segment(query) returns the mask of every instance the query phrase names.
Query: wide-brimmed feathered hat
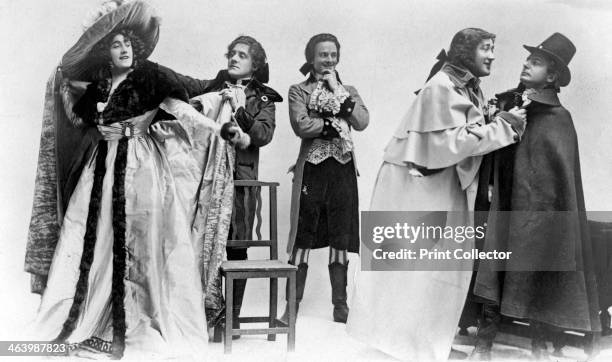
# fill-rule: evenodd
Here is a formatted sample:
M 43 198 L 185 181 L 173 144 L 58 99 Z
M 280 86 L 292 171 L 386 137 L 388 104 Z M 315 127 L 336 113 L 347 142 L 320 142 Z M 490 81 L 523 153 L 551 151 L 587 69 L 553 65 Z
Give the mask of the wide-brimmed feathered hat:
M 112 1 L 105 1 L 97 11 L 91 14 L 83 34 L 72 48 L 62 57 L 61 67 L 63 74 L 69 78 L 83 80 L 90 80 L 96 69 L 103 65 L 107 59 L 102 58 L 95 51 L 96 45 L 112 32 L 120 30 L 130 30 L 143 42 L 143 48 L 139 55 L 140 60 L 146 59 L 153 51 L 158 41 L 160 20 L 151 6 L 142 1 L 114 0 Z
M 560 72 L 559 83 L 560 86 L 566 86 L 570 83 L 571 75 L 568 65 L 576 52 L 576 48 L 572 42 L 567 37 L 560 33 L 554 33 L 540 44 L 536 47 L 525 45 L 522 46 L 531 53 L 542 53 L 555 60 L 559 67 Z

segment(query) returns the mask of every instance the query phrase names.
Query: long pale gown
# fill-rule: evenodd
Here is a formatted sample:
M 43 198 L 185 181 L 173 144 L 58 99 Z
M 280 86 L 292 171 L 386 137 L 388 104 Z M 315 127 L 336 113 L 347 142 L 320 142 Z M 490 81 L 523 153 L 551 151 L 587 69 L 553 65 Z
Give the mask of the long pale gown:
M 42 340 L 49 340 L 59 337 L 77 348 L 122 355 L 124 347 L 126 356 L 139 357 L 192 357 L 205 354 L 207 347 L 206 319 L 204 309 L 207 268 L 202 265 L 204 236 L 198 221 L 206 220 L 206 211 L 211 208 L 199 196 L 213 191 L 209 186 L 219 179 L 231 180 L 233 153 L 210 152 L 211 143 L 220 142 L 215 135 L 221 124 L 198 113 L 188 104 L 172 98 L 147 99 L 147 94 L 162 96 L 163 92 L 147 89 L 147 85 L 158 87 L 136 69 L 115 91 L 101 113 L 96 113 L 103 123 L 98 128 L 103 137 L 81 174 L 66 211 L 44 294 L 35 323 L 36 336 Z M 154 103 L 179 119 L 151 124 L 158 110 Z M 229 206 L 226 225 L 230 222 L 232 193 L 225 193 Z M 206 172 L 206 164 L 225 165 L 220 169 Z M 135 97 L 145 103 L 130 108 Z M 86 93 L 83 97 L 95 95 L 95 85 Z M 233 189 L 230 180 L 221 190 Z M 221 256 L 208 255 L 208 259 L 221 260 Z M 213 205 L 214 211 L 225 205 Z M 100 152 L 106 153 L 105 157 L 97 157 Z M 134 137 L 123 138 L 127 132 Z M 207 250 L 214 252 L 222 247 Z M 97 216 L 88 218 L 90 212 Z M 97 186 L 101 190 L 92 193 Z

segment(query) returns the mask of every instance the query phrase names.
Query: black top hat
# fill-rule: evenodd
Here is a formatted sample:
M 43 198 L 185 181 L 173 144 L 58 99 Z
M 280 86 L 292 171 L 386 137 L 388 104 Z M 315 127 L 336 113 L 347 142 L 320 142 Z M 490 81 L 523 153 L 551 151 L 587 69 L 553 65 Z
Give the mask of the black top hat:
M 536 47 L 523 45 L 525 49 L 532 53 L 537 52 L 543 53 L 555 60 L 559 64 L 560 73 L 559 86 L 567 86 L 571 79 L 571 75 L 568 66 L 576 51 L 576 49 L 574 45 L 567 37 L 560 33 L 555 33 Z

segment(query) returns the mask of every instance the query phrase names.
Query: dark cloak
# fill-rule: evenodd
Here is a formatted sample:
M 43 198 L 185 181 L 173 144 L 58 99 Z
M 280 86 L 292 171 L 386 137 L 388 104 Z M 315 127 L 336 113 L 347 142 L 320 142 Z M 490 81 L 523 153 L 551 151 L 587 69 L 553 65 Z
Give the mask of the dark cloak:
M 25 261 L 25 270 L 32 274 L 31 283 L 31 291 L 37 293 L 42 293 L 46 284 L 46 280 L 56 246 L 63 217 L 72 190 L 76 184 L 77 179 L 73 175 L 79 174 L 74 169 L 80 169 L 91 153 L 99 136 L 95 128 L 75 128 L 68 118 L 65 113 L 59 88 L 63 78 L 59 67 L 52 75 L 47 83 L 37 171 L 36 175 L 32 214 L 29 230 Z
M 511 259 L 505 263 L 499 260 L 481 261 L 474 289 L 476 295 L 499 304 L 502 315 L 510 317 L 537 321 L 561 328 L 590 332 L 601 330 L 598 314 L 597 286 L 591 244 L 586 217 L 579 158 L 577 138 L 571 115 L 560 103 L 555 89 L 548 88 L 528 97 L 533 101 L 527 108 L 527 126 L 521 142 L 498 151 L 495 156 L 494 183 L 493 196 L 484 250 L 512 251 Z M 512 99 L 515 90 L 499 95 L 502 100 L 506 97 Z

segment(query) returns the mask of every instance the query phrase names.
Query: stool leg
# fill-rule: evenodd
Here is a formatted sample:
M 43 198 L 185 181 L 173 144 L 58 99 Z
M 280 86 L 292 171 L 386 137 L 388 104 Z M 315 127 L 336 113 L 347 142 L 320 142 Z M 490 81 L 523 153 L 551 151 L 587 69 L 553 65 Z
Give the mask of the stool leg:
M 276 328 L 277 310 L 277 305 L 278 283 L 278 278 L 270 278 L 270 287 L 269 318 L 269 328 Z M 276 334 L 268 334 L 267 341 L 276 341 Z
M 226 304 L 225 311 L 225 324 L 224 353 L 226 354 L 231 353 L 232 345 L 232 336 L 233 300 L 233 289 L 234 285 L 232 276 L 228 275 L 226 276 L 225 295 L 225 300 Z
M 296 305 L 295 301 L 296 295 L 296 283 L 295 274 L 293 274 L 288 277 L 288 282 L 290 286 L 289 291 L 288 299 L 289 317 L 289 330 L 287 339 L 288 347 L 288 351 L 291 352 L 295 350 L 295 334 L 296 312 Z

